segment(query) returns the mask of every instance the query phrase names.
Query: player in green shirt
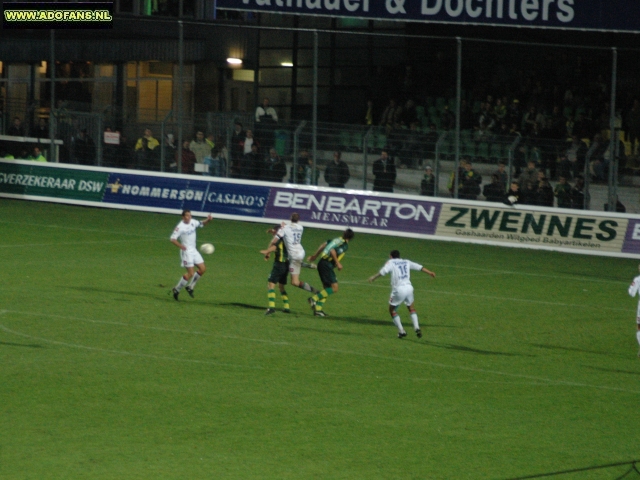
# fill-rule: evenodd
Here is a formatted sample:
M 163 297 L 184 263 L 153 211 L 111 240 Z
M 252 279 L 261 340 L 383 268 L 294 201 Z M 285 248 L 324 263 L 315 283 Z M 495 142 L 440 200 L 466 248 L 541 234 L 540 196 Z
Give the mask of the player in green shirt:
M 276 296 L 275 289 L 276 283 L 278 285 L 283 302 L 283 313 L 290 313 L 290 306 L 288 296 L 284 286 L 287 284 L 287 277 L 289 273 L 289 261 L 286 248 L 283 240 L 281 239 L 274 245 L 276 246 L 274 263 L 268 281 L 268 308 L 264 315 L 271 315 L 275 313 L 275 300 Z M 279 224 L 267 231 L 268 234 L 275 235 L 280 227 Z M 269 260 L 271 252 L 264 254 L 265 261 Z
M 328 296 L 338 292 L 338 282 L 334 270 L 336 267 L 339 271 L 343 268 L 341 261 L 348 249 L 348 244 L 354 237 L 354 232 L 349 228 L 343 232 L 342 236 L 328 241 L 321 244 L 316 253 L 307 259 L 312 262 L 320 255 L 320 259 L 317 268 L 324 290 L 309 298 L 308 301 L 312 308 L 315 316 L 327 317 L 322 308 Z

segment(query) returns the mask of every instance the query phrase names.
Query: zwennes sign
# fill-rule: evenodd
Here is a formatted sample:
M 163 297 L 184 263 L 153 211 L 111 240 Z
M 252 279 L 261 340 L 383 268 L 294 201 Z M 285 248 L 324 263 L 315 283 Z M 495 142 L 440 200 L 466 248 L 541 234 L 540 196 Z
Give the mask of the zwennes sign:
M 217 0 L 217 8 L 237 10 L 262 11 L 277 13 L 355 17 L 390 20 L 527 27 L 636 32 L 640 32 L 640 1 L 636 0 Z
M 628 220 L 624 218 L 612 218 L 590 215 L 586 212 L 573 214 L 517 210 L 513 208 L 491 208 L 444 204 L 436 233 L 439 236 L 462 239 L 491 241 L 500 244 L 518 244 L 525 246 L 561 247 L 567 249 L 587 250 L 594 252 L 620 252 L 624 242 L 628 224 Z

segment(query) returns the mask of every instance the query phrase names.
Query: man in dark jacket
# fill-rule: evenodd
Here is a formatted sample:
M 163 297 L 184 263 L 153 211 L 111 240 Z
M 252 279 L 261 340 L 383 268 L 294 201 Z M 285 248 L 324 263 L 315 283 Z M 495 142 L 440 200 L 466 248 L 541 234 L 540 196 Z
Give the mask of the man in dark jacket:
M 337 151 L 333 153 L 333 159 L 326 167 L 324 175 L 325 180 L 330 187 L 339 188 L 344 188 L 350 177 L 350 173 L 348 165 L 343 161 L 341 159 L 341 153 Z
M 261 180 L 275 182 L 281 182 L 286 175 L 287 172 L 285 164 L 278 155 L 274 147 L 269 150 L 269 155 L 264 161 L 260 178 Z
M 373 188 L 374 191 L 385 192 L 393 192 L 393 187 L 395 183 L 397 174 L 394 160 L 388 157 L 388 151 L 384 150 L 381 153 L 381 157 L 373 163 L 373 174 L 375 178 Z

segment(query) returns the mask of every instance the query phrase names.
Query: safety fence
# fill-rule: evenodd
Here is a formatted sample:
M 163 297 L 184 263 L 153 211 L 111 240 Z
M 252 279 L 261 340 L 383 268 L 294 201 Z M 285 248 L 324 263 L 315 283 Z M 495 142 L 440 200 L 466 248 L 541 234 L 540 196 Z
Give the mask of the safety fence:
M 419 121 L 409 126 L 355 125 L 302 121 L 257 122 L 253 114 L 241 112 L 209 112 L 181 119 L 170 110 L 160 122 L 141 123 L 124 119 L 113 108 L 97 113 L 60 109 L 54 110 L 53 123 L 56 138 L 62 140 L 57 162 L 163 172 L 195 173 L 256 180 L 264 180 L 368 190 L 376 189 L 381 177 L 375 163 L 386 153 L 385 175 L 394 192 L 480 200 L 501 201 L 513 179 L 519 183 L 519 202 L 525 204 L 599 210 L 608 209 L 608 171 L 613 167 L 621 205 L 626 205 L 633 212 L 640 211 L 640 203 L 635 186 L 639 169 L 635 164 L 632 145 L 624 142 L 621 134 L 611 153 L 608 129 L 601 131 L 593 138 L 546 138 L 522 135 L 517 129 L 495 132 L 479 128 L 461 130 L 458 138 L 455 129 L 440 129 L 425 112 L 420 112 Z M 21 158 L 30 154 L 29 142 L 23 139 L 19 142 L 0 141 L 0 154 Z M 269 158 L 285 164 L 276 176 L 264 174 Z M 342 172 L 339 179 L 334 175 L 338 164 Z

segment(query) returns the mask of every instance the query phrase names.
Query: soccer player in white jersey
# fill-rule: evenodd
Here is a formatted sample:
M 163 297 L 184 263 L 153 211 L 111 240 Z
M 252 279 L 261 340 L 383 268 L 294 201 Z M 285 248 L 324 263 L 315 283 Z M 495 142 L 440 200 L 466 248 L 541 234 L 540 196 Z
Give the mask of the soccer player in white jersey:
M 407 334 L 402 325 L 400 317 L 397 311 L 397 307 L 403 302 L 407 305 L 416 335 L 420 338 L 422 334 L 419 326 L 418 317 L 414 307 L 414 290 L 410 280 L 410 270 L 417 270 L 426 273 L 435 278 L 435 273 L 427 269 L 421 265 L 406 259 L 401 259 L 398 249 L 390 252 L 390 258 L 379 272 L 369 278 L 369 282 L 373 282 L 379 277 L 390 273 L 392 290 L 389 302 L 389 310 L 393 322 L 399 330 L 398 338 L 404 338 Z
M 276 246 L 281 239 L 284 242 L 289 260 L 289 271 L 291 278 L 291 284 L 308 292 L 316 293 L 318 291 L 309 284 L 300 280 L 300 273 L 302 265 L 312 269 L 315 266 L 303 262 L 305 253 L 301 243 L 304 227 L 299 224 L 299 213 L 292 213 L 289 224 L 283 224 L 277 232 L 268 248 L 260 251 L 267 260 L 270 253 L 276 251 Z
M 639 293 L 640 289 L 640 274 L 634 278 L 632 283 L 629 287 L 628 292 L 631 297 L 635 297 Z M 639 302 L 636 317 L 637 329 L 636 336 L 638 342 L 640 346 L 640 300 Z M 640 357 L 640 349 L 637 356 Z M 638 266 L 639 270 L 640 270 L 640 265 Z
M 196 246 L 196 229 L 201 228 L 212 220 L 211 214 L 203 221 L 193 219 L 190 210 L 184 210 L 182 213 L 182 219 L 175 228 L 169 240 L 180 249 L 181 265 L 186 268 L 186 274 L 182 276 L 179 282 L 172 290 L 173 296 L 176 301 L 182 288 L 185 287 L 190 296 L 194 297 L 193 290 L 198 280 L 205 273 L 206 268 L 202 257 Z M 198 268 L 196 273 L 193 266 Z

